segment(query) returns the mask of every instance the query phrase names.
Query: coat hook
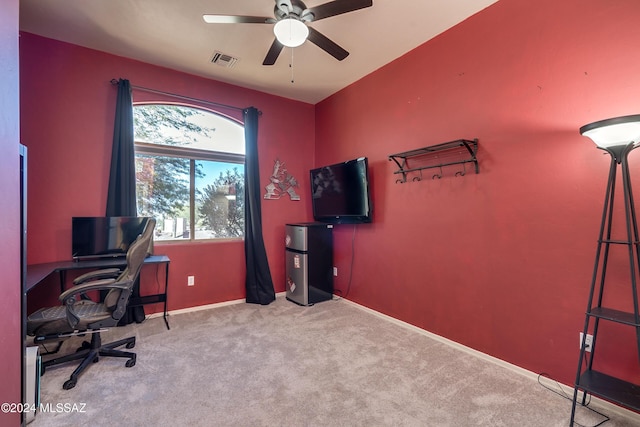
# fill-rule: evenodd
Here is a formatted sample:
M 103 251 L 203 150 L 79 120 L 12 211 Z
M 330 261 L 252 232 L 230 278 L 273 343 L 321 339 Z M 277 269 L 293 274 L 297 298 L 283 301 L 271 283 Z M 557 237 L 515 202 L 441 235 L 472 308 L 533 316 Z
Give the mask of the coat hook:
M 466 173 L 466 163 L 462 163 L 463 165 L 463 170 L 455 173 L 455 176 L 464 176 Z

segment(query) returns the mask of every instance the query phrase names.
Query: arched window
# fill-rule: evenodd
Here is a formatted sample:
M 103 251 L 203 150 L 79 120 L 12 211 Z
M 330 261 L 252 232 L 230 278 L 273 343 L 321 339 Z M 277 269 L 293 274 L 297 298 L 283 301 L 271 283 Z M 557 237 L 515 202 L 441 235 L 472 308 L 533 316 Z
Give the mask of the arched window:
M 133 106 L 136 175 L 137 210 L 139 216 L 153 216 L 157 221 L 155 241 L 216 239 L 221 238 L 242 238 L 244 229 L 244 129 L 242 125 L 228 118 L 203 109 L 183 105 L 163 104 L 138 104 Z

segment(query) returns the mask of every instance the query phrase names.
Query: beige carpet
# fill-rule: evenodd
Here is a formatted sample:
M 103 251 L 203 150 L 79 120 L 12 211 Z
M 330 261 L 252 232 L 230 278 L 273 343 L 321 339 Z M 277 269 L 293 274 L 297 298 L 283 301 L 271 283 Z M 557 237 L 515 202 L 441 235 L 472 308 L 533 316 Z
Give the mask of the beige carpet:
M 311 307 L 300 307 L 280 297 L 275 302 L 267 306 L 240 304 L 170 316 L 171 331 L 167 331 L 161 318 L 148 319 L 143 324 L 114 329 L 104 334 L 105 341 L 127 335 L 137 335 L 137 365 L 126 369 L 123 361 L 105 357 L 85 371 L 74 390 L 64 391 L 61 386 L 76 365 L 50 367 L 42 378 L 41 400 L 45 404 L 67 406 L 56 412 L 39 413 L 31 426 L 449 426 L 568 426 L 571 402 L 543 387 L 534 380 L 376 316 L 342 300 L 326 301 Z M 580 407 L 577 420 L 584 426 L 595 426 L 602 418 Z M 604 426 L 630 427 L 638 424 L 620 414 L 607 413 L 612 418 Z M 64 346 L 73 351 L 79 344 L 70 340 Z

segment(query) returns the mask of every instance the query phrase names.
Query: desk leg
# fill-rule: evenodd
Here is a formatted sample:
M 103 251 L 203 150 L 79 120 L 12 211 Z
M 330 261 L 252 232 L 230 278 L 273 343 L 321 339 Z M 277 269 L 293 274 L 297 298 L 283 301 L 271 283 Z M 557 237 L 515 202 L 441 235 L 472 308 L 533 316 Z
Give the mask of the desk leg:
M 168 279 L 169 269 L 169 265 L 168 261 L 165 265 L 165 286 L 164 307 L 164 319 L 167 329 L 170 330 L 170 328 L 167 317 L 167 305 L 168 295 L 167 297 L 168 291 Z

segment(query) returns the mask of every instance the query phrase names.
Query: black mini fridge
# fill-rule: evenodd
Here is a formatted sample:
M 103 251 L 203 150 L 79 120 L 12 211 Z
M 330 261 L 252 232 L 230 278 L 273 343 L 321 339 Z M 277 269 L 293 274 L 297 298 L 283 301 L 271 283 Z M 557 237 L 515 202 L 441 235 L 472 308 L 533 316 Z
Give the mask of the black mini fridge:
M 332 233 L 333 225 L 322 223 L 301 223 L 299 224 L 289 224 L 285 225 L 286 293 L 286 298 L 291 301 L 305 306 L 332 299 L 333 293 L 333 237 Z

